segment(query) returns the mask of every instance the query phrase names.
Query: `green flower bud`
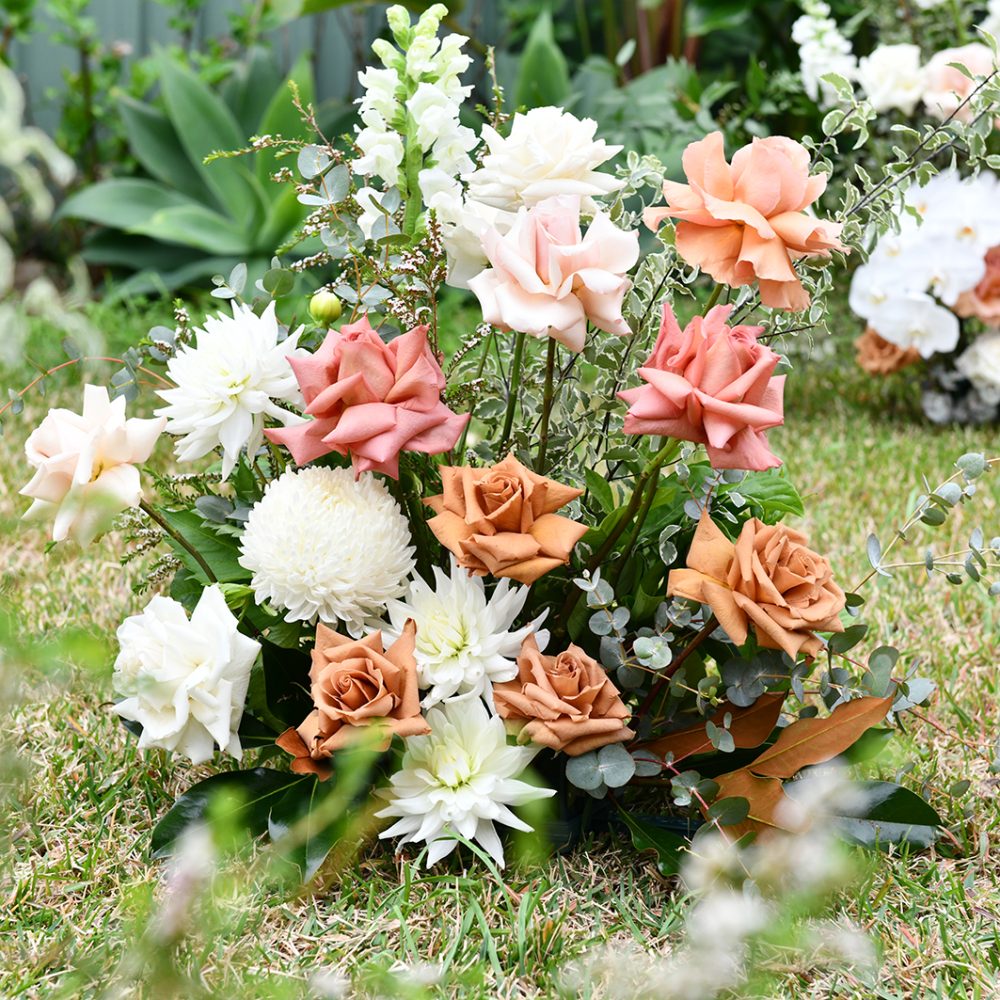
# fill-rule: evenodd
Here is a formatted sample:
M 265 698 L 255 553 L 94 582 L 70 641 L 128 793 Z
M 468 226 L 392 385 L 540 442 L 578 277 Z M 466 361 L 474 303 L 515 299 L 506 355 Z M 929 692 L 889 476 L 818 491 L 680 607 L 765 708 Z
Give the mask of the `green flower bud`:
M 318 324 L 328 325 L 336 321 L 342 315 L 342 307 L 340 299 L 332 292 L 324 289 L 314 294 L 309 302 L 309 313 Z
M 400 73 L 405 72 L 405 59 L 388 40 L 379 38 L 372 41 L 372 49 L 385 68 L 391 69 L 395 69 Z
M 443 4 L 434 4 L 427 9 L 420 17 L 414 30 L 417 36 L 436 36 L 441 21 L 448 13 L 448 8 Z
M 398 45 L 405 49 L 412 36 L 410 15 L 408 10 L 400 5 L 393 5 L 386 12 L 386 16 L 389 27 Z

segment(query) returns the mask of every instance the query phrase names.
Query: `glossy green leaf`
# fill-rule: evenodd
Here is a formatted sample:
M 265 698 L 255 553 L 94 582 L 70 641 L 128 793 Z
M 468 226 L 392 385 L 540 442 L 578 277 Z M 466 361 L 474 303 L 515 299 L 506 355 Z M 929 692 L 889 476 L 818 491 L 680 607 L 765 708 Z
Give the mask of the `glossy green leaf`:
M 674 876 L 679 872 L 684 852 L 687 846 L 687 840 L 676 832 L 660 827 L 653 820 L 637 817 L 620 808 L 619 812 L 631 835 L 633 846 L 641 853 L 652 852 L 655 856 L 656 869 L 662 877 Z
M 239 550 L 237 541 L 233 537 L 220 535 L 207 525 L 199 514 L 190 510 L 173 511 L 159 510 L 158 512 L 167 524 L 201 555 L 219 582 L 233 582 L 249 580 L 251 573 L 238 564 Z M 191 573 L 206 585 L 209 581 L 203 569 L 187 549 L 168 533 L 165 538 Z
M 537 17 L 527 40 L 520 62 L 514 105 L 530 108 L 545 106 L 562 106 L 570 94 L 569 74 L 566 59 L 555 40 L 551 11 L 546 9 Z
M 168 189 L 156 181 L 133 178 L 119 178 L 98 182 L 72 195 L 64 202 L 59 211 L 59 217 L 77 218 L 118 229 L 130 230 L 147 222 L 156 212 L 196 205 L 192 200 L 179 192 Z
M 164 242 L 188 246 L 216 255 L 250 256 L 251 248 L 247 235 L 224 216 L 204 206 L 191 203 L 157 210 L 142 222 L 127 227 L 129 231 Z

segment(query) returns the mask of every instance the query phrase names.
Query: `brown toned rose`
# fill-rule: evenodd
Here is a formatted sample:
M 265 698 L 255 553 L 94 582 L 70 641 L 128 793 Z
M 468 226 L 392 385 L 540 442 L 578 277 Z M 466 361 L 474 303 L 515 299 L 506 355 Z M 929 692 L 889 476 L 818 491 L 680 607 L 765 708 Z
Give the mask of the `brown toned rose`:
M 995 246 L 988 251 L 985 258 L 986 271 L 983 277 L 975 287 L 962 293 L 955 304 L 955 312 L 962 317 L 976 317 L 989 326 L 1000 327 L 1000 246 Z
M 554 657 L 539 652 L 535 638 L 532 634 L 524 641 L 518 660 L 518 676 L 514 680 L 494 685 L 493 692 L 496 711 L 518 735 L 520 742 L 532 742 L 575 756 L 609 744 L 629 741 L 635 735 L 626 725 L 630 714 L 603 668 L 579 647 L 572 645 Z
M 510 455 L 495 466 L 479 469 L 467 467 L 441 467 L 443 493 L 424 501 L 436 514 L 427 522 L 441 544 L 454 553 L 460 565 L 477 575 L 511 578 L 528 585 L 549 571 L 568 562 L 572 549 L 586 531 L 586 526 L 554 513 L 581 494 L 582 490 L 570 487 L 534 473 Z
M 409 620 L 394 645 L 384 650 L 381 632 L 375 632 L 359 641 L 345 637 L 322 624 L 318 626 L 310 673 L 311 693 L 315 708 L 300 726 L 288 730 L 277 739 L 278 745 L 296 757 L 291 766 L 294 772 L 327 775 L 330 767 L 324 763 L 334 752 L 347 746 L 368 727 L 377 726 L 382 734 L 381 749 L 387 749 L 394 734 L 403 737 L 426 734 L 431 732 L 420 711 L 416 662 L 414 658 L 415 623 Z
M 823 648 L 816 631 L 844 631 L 838 616 L 845 606 L 845 595 L 833 578 L 828 560 L 809 549 L 804 535 L 782 525 L 767 526 L 755 518 L 745 523 L 736 542 L 730 542 L 704 511 L 687 556 L 687 568 L 670 571 L 667 594 L 708 603 L 725 632 L 737 645 L 745 642 L 752 626 L 759 646 L 784 650 L 793 658 L 802 652 L 813 656 Z
M 873 328 L 868 327 L 862 335 L 855 340 L 856 358 L 858 365 L 865 371 L 873 375 L 888 375 L 920 360 L 920 355 L 916 348 L 903 348 L 881 337 Z

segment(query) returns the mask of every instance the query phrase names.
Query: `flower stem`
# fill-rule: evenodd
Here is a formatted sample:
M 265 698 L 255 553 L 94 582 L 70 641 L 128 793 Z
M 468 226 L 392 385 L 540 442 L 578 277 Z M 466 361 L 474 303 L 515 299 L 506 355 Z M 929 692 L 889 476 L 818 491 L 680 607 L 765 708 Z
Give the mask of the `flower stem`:
M 512 364 L 508 393 L 507 406 L 499 450 L 501 454 L 505 451 L 508 445 L 513 424 L 515 410 L 518 400 L 522 374 L 522 365 L 526 334 L 518 331 L 515 338 L 514 353 Z
M 724 287 L 720 284 L 716 284 L 706 304 L 704 311 L 707 314 L 717 303 L 722 293 Z
M 705 623 L 700 631 L 694 636 L 689 644 L 665 670 L 660 678 L 653 686 L 640 705 L 635 714 L 641 717 L 654 703 L 656 698 L 684 663 L 703 642 L 708 638 L 718 625 L 717 618 L 713 614 Z
M 217 578 L 211 568 L 199 552 L 158 513 L 145 499 L 141 499 L 139 503 L 140 509 L 180 546 L 187 551 L 200 567 L 210 583 L 218 583 Z
M 554 377 L 557 347 L 557 341 L 550 337 L 548 341 L 545 379 L 543 392 L 539 447 L 535 470 L 541 475 L 545 474 L 547 457 L 549 424 L 552 405 L 554 398 Z
M 484 341 L 482 353 L 477 368 L 473 382 L 477 382 L 482 378 L 486 362 L 492 343 L 495 330 L 491 327 L 489 333 Z M 462 433 L 455 451 L 458 461 L 462 462 L 469 430 L 475 411 L 475 399 L 470 408 L 470 418 L 463 429 Z

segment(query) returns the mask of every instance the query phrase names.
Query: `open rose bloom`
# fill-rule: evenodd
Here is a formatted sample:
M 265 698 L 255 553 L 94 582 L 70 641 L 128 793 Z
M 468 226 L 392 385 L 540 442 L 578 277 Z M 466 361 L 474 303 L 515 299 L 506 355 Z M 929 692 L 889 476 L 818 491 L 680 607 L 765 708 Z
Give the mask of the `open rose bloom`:
M 797 312 L 807 307 L 810 300 L 793 266 L 803 256 L 828 256 L 831 250 L 845 250 L 839 240 L 840 224 L 821 221 L 805 211 L 820 197 L 827 185 L 826 174 L 810 175 L 810 154 L 801 144 L 779 135 L 755 140 L 735 153 L 730 164 L 726 162 L 722 134 L 718 131 L 688 146 L 681 159 L 688 184 L 665 180 L 662 188 L 667 207 L 647 209 L 644 219 L 654 231 L 666 219 L 677 219 L 676 246 L 681 256 L 723 284 L 738 287 L 758 282 L 763 305 Z

